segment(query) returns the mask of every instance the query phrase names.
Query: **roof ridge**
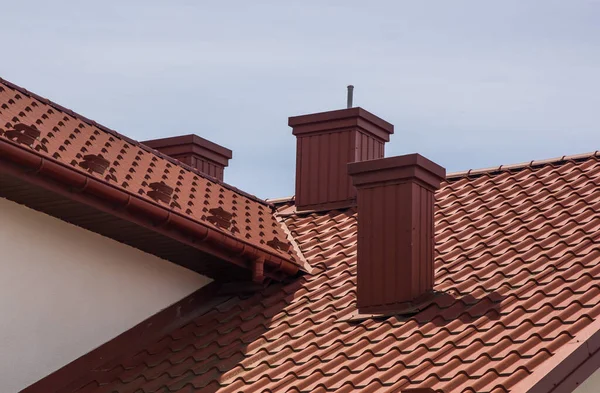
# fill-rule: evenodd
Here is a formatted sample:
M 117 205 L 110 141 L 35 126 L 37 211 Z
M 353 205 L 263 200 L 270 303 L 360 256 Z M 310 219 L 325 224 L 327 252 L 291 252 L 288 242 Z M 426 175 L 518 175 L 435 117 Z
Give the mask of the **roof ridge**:
M 446 180 L 452 181 L 467 177 L 475 177 L 486 174 L 495 174 L 495 172 L 507 172 L 546 165 L 559 164 L 563 164 L 566 162 L 570 161 L 586 159 L 594 157 L 600 157 L 600 151 L 598 150 L 592 152 L 570 155 L 565 155 L 558 157 L 548 159 L 536 160 L 514 164 L 496 166 L 477 169 L 469 169 L 469 170 L 453 172 L 446 175 Z
M 183 168 L 192 172 L 217 184 L 222 185 L 227 188 L 246 197 L 271 208 L 272 204 L 256 196 L 200 171 L 197 169 L 171 157 L 151 148 L 144 144 L 101 124 L 78 113 L 55 102 L 30 91 L 22 87 L 0 77 L 0 84 L 4 84 L 11 88 L 40 101 L 56 109 L 99 129 L 125 141 L 143 150 L 167 160 L 173 164 Z
M 507 172 L 524 169 L 530 167 L 536 167 L 549 164 L 562 164 L 568 161 L 588 159 L 594 157 L 600 157 L 600 150 L 595 150 L 597 151 L 571 155 L 565 155 L 558 157 L 548 159 L 534 160 L 520 163 L 475 169 L 454 172 L 446 174 L 446 181 L 453 181 L 463 178 L 476 177 L 486 174 L 496 174 L 496 172 Z M 284 197 L 266 198 L 265 202 L 276 205 L 293 202 L 296 196 L 292 195 L 293 196 Z
M 282 197 L 270 198 L 266 198 L 265 201 L 269 203 L 276 204 L 285 203 L 290 202 L 295 200 L 295 196 L 293 194 L 292 196 Z
M 144 150 L 163 158 L 176 165 L 223 186 L 231 190 L 257 202 L 270 207 L 276 204 L 286 203 L 294 200 L 294 196 L 287 197 L 262 199 L 227 183 L 204 173 L 193 167 L 149 147 L 140 142 L 135 140 L 59 104 L 0 77 L 0 82 L 31 97 L 41 101 L 51 106 L 60 111 L 70 115 L 128 142 Z M 566 155 L 549 159 L 535 160 L 520 163 L 475 169 L 471 169 L 449 173 L 446 176 L 446 180 L 450 181 L 457 180 L 461 178 L 476 177 L 487 174 L 496 174 L 493 172 L 508 172 L 521 169 L 549 164 L 561 164 L 565 162 L 580 159 L 584 159 L 600 156 L 600 150 L 591 152 L 571 155 Z
M 275 211 L 273 214 L 276 220 L 280 225 L 287 237 L 287 239 L 290 243 L 298 256 L 300 261 L 299 265 L 308 273 L 312 273 L 312 267 L 305 256 L 301 249 L 292 232 L 285 222 L 285 219 L 281 216 Z

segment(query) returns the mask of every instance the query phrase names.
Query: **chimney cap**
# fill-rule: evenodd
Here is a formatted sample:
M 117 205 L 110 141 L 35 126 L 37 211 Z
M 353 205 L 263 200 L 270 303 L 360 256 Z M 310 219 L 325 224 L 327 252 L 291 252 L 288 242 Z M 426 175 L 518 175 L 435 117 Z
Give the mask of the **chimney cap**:
M 400 182 L 412 179 L 416 179 L 431 189 L 439 189 L 440 182 L 444 180 L 446 176 L 446 169 L 417 153 L 406 155 L 358 162 L 348 163 L 348 174 L 352 177 L 353 183 L 356 187 L 374 185 L 384 182 Z
M 288 123 L 293 129 L 292 134 L 296 136 L 296 186 L 295 201 L 296 211 L 318 211 L 345 208 L 356 205 L 356 191 L 347 172 L 347 163 L 384 157 L 385 143 L 389 141 L 394 129 L 393 125 L 359 107 L 291 117 Z
M 189 134 L 185 135 L 143 141 L 141 143 L 153 149 L 162 149 L 168 147 L 183 146 L 187 146 L 190 148 L 195 145 L 202 148 L 209 150 L 227 159 L 232 159 L 232 151 L 222 146 L 194 134 Z
M 232 157 L 232 151 L 224 147 L 193 134 L 150 140 L 141 142 L 142 144 L 184 164 L 189 166 L 207 175 L 223 181 L 224 175 L 224 170 L 228 165 L 229 161 Z
M 394 133 L 394 126 L 388 122 L 360 107 L 350 108 L 290 117 L 288 120 L 288 125 L 294 128 L 293 133 L 294 135 L 324 131 L 333 131 L 340 128 L 344 128 L 352 126 L 360 126 L 373 128 L 378 130 L 384 140 L 389 141 L 389 135 Z M 337 126 L 332 127 L 331 122 L 339 122 Z M 325 123 L 321 128 L 318 123 Z

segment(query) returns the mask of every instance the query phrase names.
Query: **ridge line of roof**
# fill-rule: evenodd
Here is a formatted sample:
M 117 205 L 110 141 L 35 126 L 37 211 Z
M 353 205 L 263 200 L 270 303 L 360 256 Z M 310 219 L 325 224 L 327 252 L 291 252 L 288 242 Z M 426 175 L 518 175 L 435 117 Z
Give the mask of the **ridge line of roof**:
M 300 260 L 299 264 L 307 273 L 312 274 L 312 267 L 305 256 L 301 249 L 299 245 L 288 226 L 286 225 L 285 220 L 285 216 L 280 216 L 276 210 L 273 214 L 276 220 L 280 225 L 286 235 L 288 240 L 296 252 Z
M 509 171 L 523 169 L 529 167 L 534 167 L 542 165 L 563 163 L 564 162 L 574 160 L 591 158 L 600 156 L 600 151 L 596 149 L 596 151 L 585 153 L 570 155 L 565 155 L 558 157 L 548 159 L 536 160 L 514 164 L 505 165 L 476 169 L 472 169 L 454 172 L 446 174 L 446 180 L 456 180 L 461 178 L 477 176 L 487 174 L 491 174 L 495 172 Z
M 179 166 L 213 182 L 221 185 L 254 201 L 262 204 L 266 206 L 272 207 L 272 204 L 256 196 L 202 172 L 197 169 L 147 146 L 140 142 L 133 139 L 82 115 L 51 100 L 41 96 L 9 81 L 0 77 L 0 83 L 4 84 L 18 91 L 42 102 L 54 108 L 101 130 L 108 133 L 152 154 L 156 155 L 167 160 L 173 164 Z
M 446 175 L 446 179 L 451 181 L 460 179 L 461 178 L 479 176 L 485 174 L 490 174 L 495 172 L 508 171 L 522 169 L 529 167 L 534 167 L 547 164 L 561 163 L 567 161 L 596 157 L 600 157 L 600 150 L 596 150 L 596 151 L 571 155 L 565 155 L 558 157 L 548 159 L 534 160 L 513 164 L 504 165 L 475 169 L 452 172 Z M 280 204 L 294 201 L 295 196 L 284 197 L 266 198 L 265 201 L 271 204 Z
M 289 196 L 285 197 L 271 198 L 266 198 L 265 201 L 269 203 L 274 204 L 285 203 L 293 201 L 295 198 L 295 196 Z

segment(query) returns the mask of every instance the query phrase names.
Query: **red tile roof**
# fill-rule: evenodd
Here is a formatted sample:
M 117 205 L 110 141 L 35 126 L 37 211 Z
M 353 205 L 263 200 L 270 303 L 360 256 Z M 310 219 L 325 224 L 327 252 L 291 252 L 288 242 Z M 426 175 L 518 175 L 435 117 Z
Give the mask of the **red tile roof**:
M 355 313 L 356 263 L 356 214 L 354 209 L 297 215 L 290 204 L 280 206 L 281 215 L 313 269 L 312 273 L 271 286 L 250 295 L 223 295 L 213 298 L 207 309 L 140 348 L 123 353 L 97 367 L 59 392 L 99 393 L 116 392 L 232 392 L 287 391 L 298 392 L 401 391 L 409 388 L 428 387 L 445 392 L 521 392 L 533 387 L 546 392 L 599 349 L 600 280 L 600 159 L 594 154 L 568 159 L 451 177 L 436 194 L 436 230 L 435 289 L 438 295 L 431 304 L 413 315 L 397 315 L 375 318 L 358 318 Z
M 145 146 L 99 124 L 6 81 L 0 79 L 0 155 L 8 156 L 2 148 L 32 154 L 95 179 L 126 195 L 131 195 L 191 222 L 200 224 L 233 239 L 262 251 L 268 255 L 288 261 L 301 268 L 305 265 L 282 226 L 273 215 L 273 207 L 267 203 Z

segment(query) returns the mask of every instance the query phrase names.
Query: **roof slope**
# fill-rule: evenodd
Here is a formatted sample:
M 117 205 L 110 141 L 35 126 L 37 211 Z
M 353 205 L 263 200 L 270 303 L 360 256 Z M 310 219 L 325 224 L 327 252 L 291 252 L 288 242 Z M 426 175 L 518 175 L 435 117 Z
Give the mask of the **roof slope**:
M 34 152 L 48 160 L 62 164 L 74 170 L 92 177 L 121 191 L 126 192 L 199 223 L 266 252 L 290 261 L 301 267 L 303 262 L 290 242 L 284 229 L 273 215 L 273 207 L 265 202 L 162 154 L 24 89 L 0 79 L 0 143 L 7 143 L 24 150 Z
M 94 369 L 93 376 L 75 382 L 63 392 L 223 392 L 256 391 L 347 392 L 362 388 L 366 391 L 399 391 L 411 387 L 431 387 L 446 392 L 518 392 L 517 383 L 537 378 L 533 371 L 553 369 L 562 358 L 561 351 L 572 351 L 578 338 L 593 326 L 600 313 L 600 197 L 600 161 L 593 155 L 583 158 L 450 179 L 436 195 L 436 232 L 435 289 L 441 293 L 431 305 L 413 316 L 355 320 L 356 216 L 354 209 L 297 216 L 284 205 L 285 221 L 312 267 L 312 273 L 247 296 L 224 296 L 210 310 L 136 351 L 122 355 Z

